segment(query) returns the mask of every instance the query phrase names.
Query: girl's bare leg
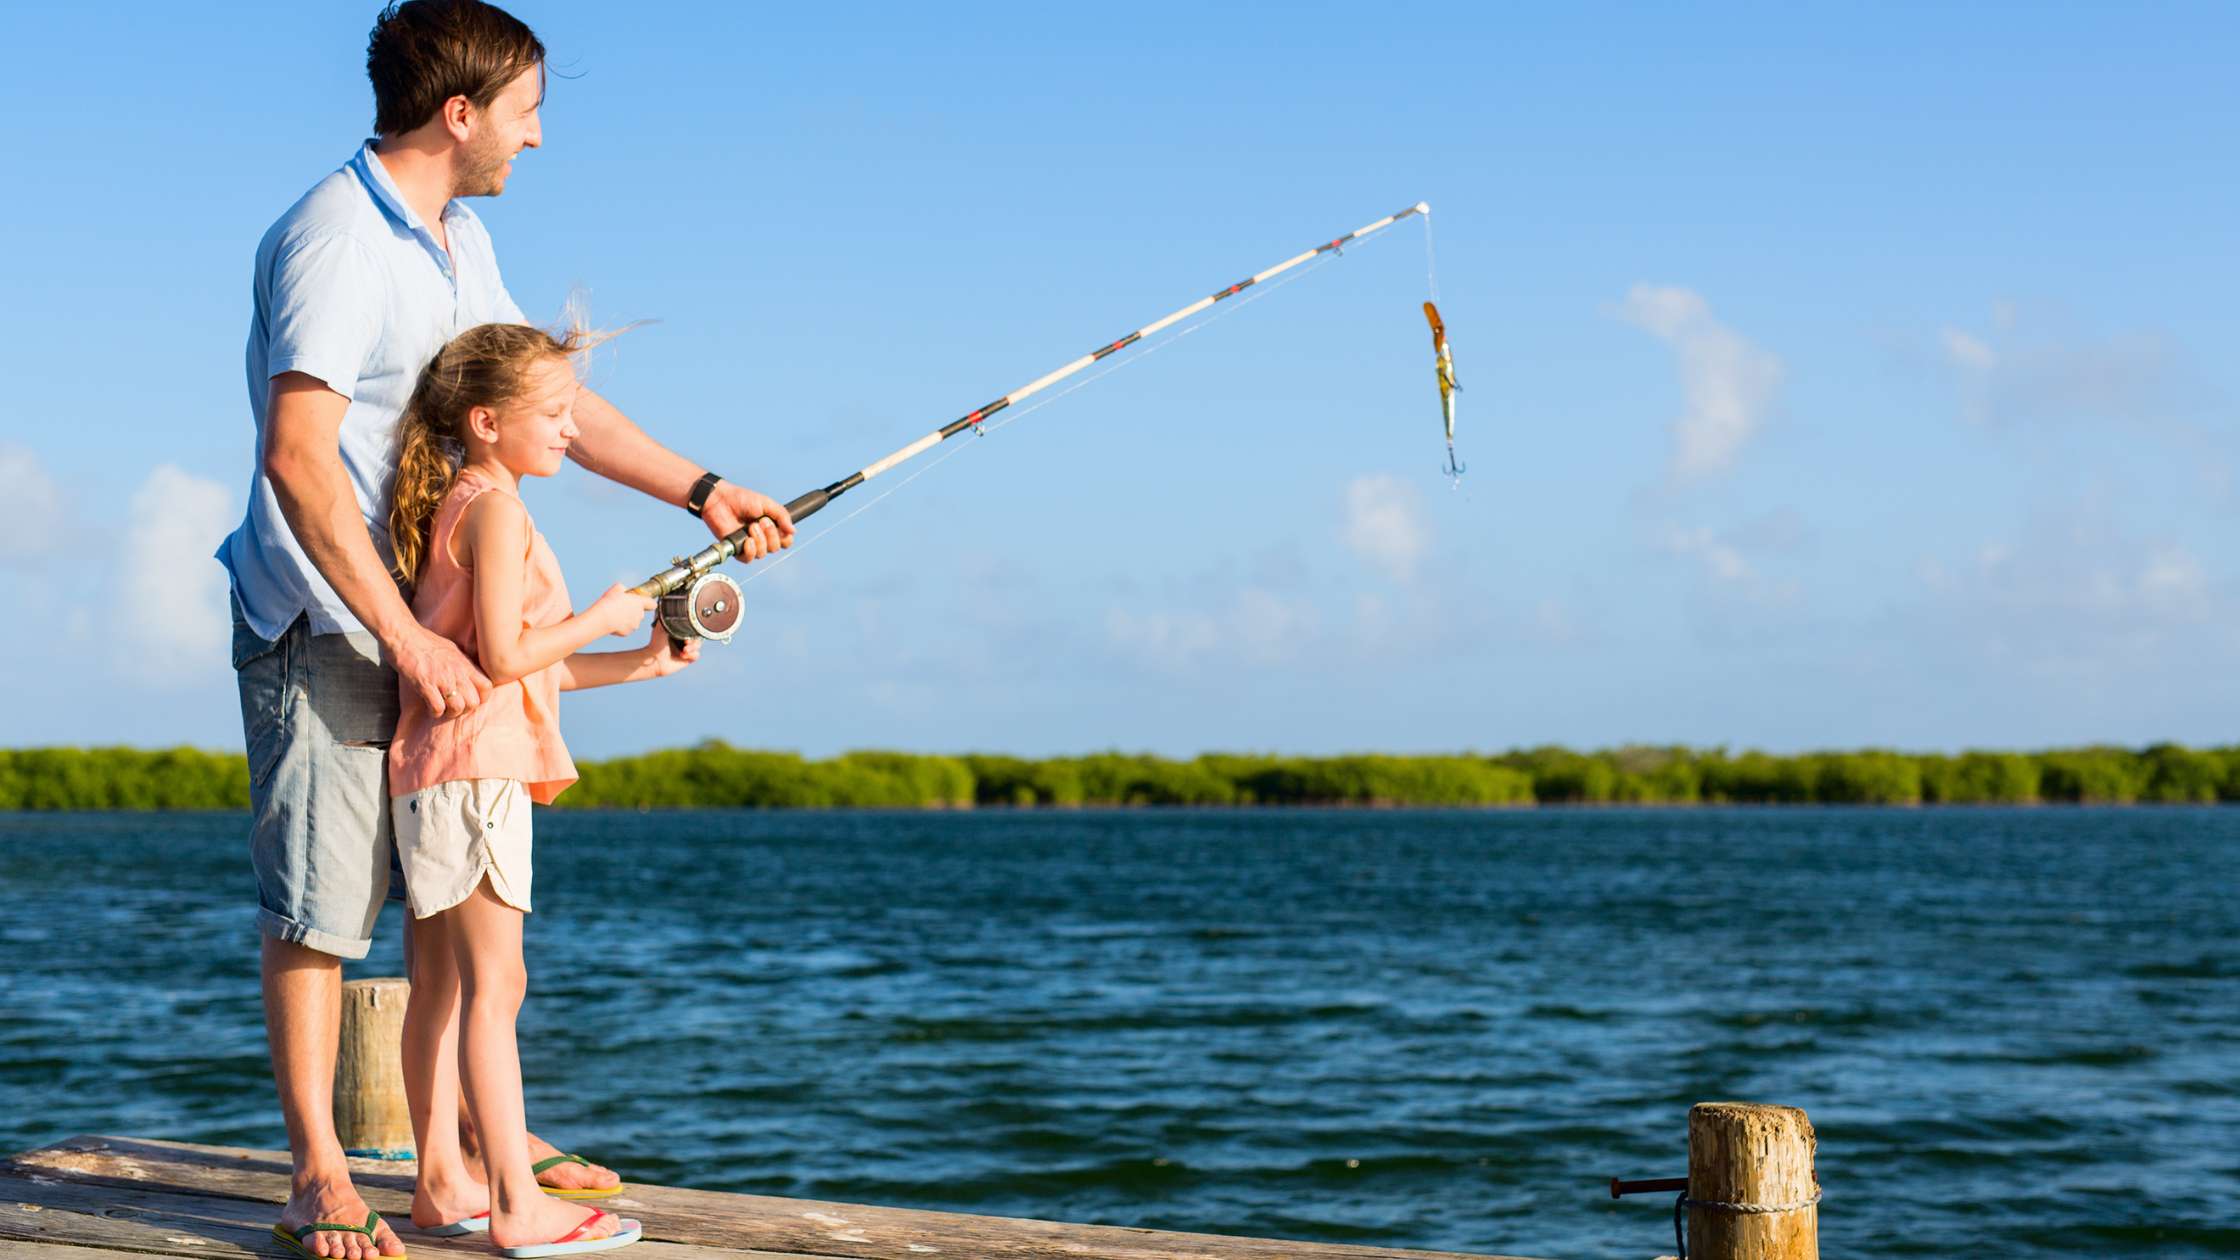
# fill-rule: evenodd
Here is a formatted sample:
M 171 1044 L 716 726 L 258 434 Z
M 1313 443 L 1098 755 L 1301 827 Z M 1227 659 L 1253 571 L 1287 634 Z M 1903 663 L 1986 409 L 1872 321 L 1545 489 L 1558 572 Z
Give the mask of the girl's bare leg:
M 454 911 L 448 910 L 425 919 L 407 919 L 410 992 L 404 1025 L 402 1067 L 418 1157 L 412 1221 L 422 1228 L 455 1223 L 489 1208 L 488 1189 L 472 1175 L 463 1157 L 456 1119 L 460 1109 L 459 1042 L 461 986 L 456 957 Z
M 499 1248 L 550 1242 L 578 1227 L 589 1213 L 585 1206 L 545 1196 L 531 1170 L 515 1030 L 516 1018 L 527 988 L 522 951 L 523 914 L 501 902 L 485 879 L 471 896 L 451 911 L 453 947 L 461 986 L 461 1071 L 466 1099 L 481 1145 L 485 1177 L 492 1195 L 490 1241 Z M 584 1235 L 601 1238 L 615 1232 L 616 1219 L 607 1215 Z

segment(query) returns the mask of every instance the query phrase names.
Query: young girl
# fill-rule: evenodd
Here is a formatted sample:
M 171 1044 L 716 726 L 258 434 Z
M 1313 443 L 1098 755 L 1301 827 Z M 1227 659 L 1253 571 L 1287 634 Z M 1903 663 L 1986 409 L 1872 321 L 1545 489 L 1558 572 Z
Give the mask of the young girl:
M 419 1159 L 413 1221 L 425 1231 L 451 1235 L 485 1231 L 508 1257 L 558 1256 L 613 1249 L 638 1240 L 640 1223 L 544 1194 L 530 1163 L 514 1024 L 526 988 L 521 929 L 531 905 L 531 802 L 549 803 L 577 777 L 556 722 L 560 691 L 665 676 L 697 659 L 697 641 L 677 651 L 659 624 L 644 648 L 607 654 L 580 651 L 600 636 L 630 634 L 654 603 L 618 585 L 573 616 L 557 561 L 518 498 L 521 478 L 553 475 L 578 431 L 571 412 L 579 389 L 570 361 L 587 340 L 517 325 L 486 324 L 457 336 L 428 365 L 402 417 L 391 535 L 398 568 L 420 622 L 457 642 L 494 685 L 480 706 L 438 718 L 408 684 L 388 763 L 396 834 L 412 917 L 413 968 L 402 1055 Z M 482 1178 L 470 1174 L 461 1154 L 458 1117 L 461 1088 L 482 1147 Z

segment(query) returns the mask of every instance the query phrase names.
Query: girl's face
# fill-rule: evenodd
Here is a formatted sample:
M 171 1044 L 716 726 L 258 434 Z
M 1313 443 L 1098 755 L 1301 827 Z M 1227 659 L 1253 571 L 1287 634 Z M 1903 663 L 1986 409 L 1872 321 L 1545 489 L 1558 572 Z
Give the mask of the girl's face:
M 529 370 L 522 393 L 493 409 L 475 408 L 470 415 L 470 426 L 494 459 L 518 476 L 551 476 L 560 469 L 568 449 L 580 432 L 573 416 L 573 406 L 581 388 L 565 359 L 543 359 Z

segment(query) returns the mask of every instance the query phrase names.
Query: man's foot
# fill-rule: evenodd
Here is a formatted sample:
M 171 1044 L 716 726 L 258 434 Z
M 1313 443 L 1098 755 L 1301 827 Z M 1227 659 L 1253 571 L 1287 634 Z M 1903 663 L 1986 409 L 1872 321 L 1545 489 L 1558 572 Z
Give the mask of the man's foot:
M 520 1211 L 504 1215 L 493 1213 L 489 1237 L 491 1244 L 499 1249 L 554 1243 L 564 1238 L 571 1242 L 583 1242 L 612 1237 L 622 1227 L 622 1220 L 613 1214 L 581 1205 L 540 1197 Z
M 548 1164 L 536 1174 L 539 1185 L 550 1191 L 586 1197 L 595 1197 L 613 1193 L 620 1187 L 621 1179 L 613 1170 L 562 1152 L 533 1133 L 528 1133 L 527 1138 L 531 1165 Z M 483 1173 L 481 1152 L 470 1125 L 462 1123 L 460 1133 L 464 1162 L 469 1174 L 479 1180 Z
M 296 1181 L 280 1216 L 278 1231 L 293 1238 L 296 1231 L 314 1223 L 360 1224 L 366 1221 L 371 1212 L 345 1175 L 338 1178 L 308 1178 Z M 374 1260 L 379 1256 L 402 1257 L 406 1250 L 386 1222 L 376 1221 L 373 1238 L 354 1231 L 319 1231 L 302 1236 L 299 1245 L 308 1255 L 342 1260 Z
M 463 1175 L 439 1180 L 424 1175 L 416 1181 L 411 1216 L 414 1227 L 424 1230 L 459 1224 L 487 1211 L 491 1206 L 489 1189 L 485 1184 Z
M 577 1159 L 562 1158 L 537 1174 L 538 1183 L 549 1190 L 566 1191 L 611 1191 L 620 1187 L 621 1179 L 613 1170 L 597 1164 L 577 1161 Z M 531 1163 L 535 1165 L 565 1154 L 532 1133 L 528 1135 Z

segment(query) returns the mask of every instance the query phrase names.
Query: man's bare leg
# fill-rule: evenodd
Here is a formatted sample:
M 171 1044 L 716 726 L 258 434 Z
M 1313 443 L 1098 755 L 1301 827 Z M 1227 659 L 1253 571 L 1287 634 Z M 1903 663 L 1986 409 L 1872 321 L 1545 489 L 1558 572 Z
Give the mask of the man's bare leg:
M 351 1182 L 347 1161 L 333 1126 L 332 1091 L 338 1051 L 341 1002 L 341 960 L 294 943 L 262 937 L 261 980 L 271 1058 L 293 1161 L 290 1196 L 281 1213 L 280 1225 L 289 1232 L 315 1222 L 361 1224 L 369 1210 Z M 404 1247 L 384 1221 L 373 1243 L 358 1233 L 324 1232 L 308 1235 L 303 1243 L 315 1255 L 350 1260 L 405 1255 Z

